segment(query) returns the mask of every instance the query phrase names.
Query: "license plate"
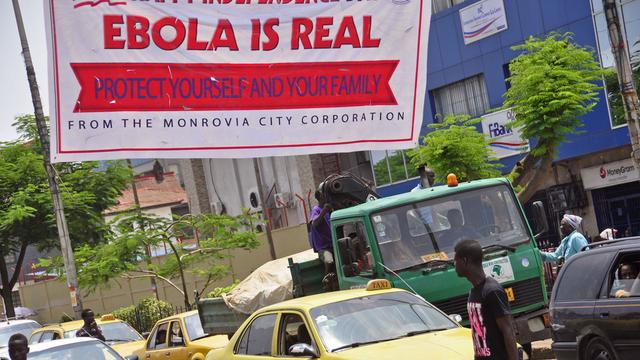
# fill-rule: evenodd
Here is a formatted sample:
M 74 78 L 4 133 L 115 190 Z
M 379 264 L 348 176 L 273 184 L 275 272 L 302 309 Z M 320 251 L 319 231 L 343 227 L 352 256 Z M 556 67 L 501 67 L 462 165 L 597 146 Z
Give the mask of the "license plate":
M 515 300 L 515 296 L 513 290 L 513 288 L 509 287 L 510 288 L 505 288 L 505 291 L 507 295 L 508 301 L 512 302 L 513 301 Z

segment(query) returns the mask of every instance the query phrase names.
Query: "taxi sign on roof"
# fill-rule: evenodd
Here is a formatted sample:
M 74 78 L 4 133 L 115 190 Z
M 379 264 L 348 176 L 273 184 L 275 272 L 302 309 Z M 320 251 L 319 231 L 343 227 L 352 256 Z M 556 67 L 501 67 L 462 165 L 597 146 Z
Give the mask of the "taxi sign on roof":
M 368 291 L 381 290 L 385 289 L 389 289 L 393 288 L 389 280 L 383 279 L 377 279 L 373 280 L 370 280 L 367 285 L 366 290 Z

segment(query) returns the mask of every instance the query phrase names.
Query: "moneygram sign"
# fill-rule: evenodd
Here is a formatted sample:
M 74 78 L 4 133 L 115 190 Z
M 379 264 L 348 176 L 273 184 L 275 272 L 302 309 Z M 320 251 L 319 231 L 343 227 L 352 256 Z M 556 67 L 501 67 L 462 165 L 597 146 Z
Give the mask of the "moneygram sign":
M 365 1 L 335 0 L 216 0 L 205 1 L 79 0 L 46 0 L 49 33 L 52 142 L 52 160 L 56 162 L 103 159 L 160 157 L 231 158 L 405 148 L 416 146 L 419 136 L 425 95 L 427 44 L 431 4 L 427 0 Z
M 596 189 L 640 180 L 640 176 L 631 159 L 623 160 L 583 169 L 581 171 L 582 180 L 585 189 Z

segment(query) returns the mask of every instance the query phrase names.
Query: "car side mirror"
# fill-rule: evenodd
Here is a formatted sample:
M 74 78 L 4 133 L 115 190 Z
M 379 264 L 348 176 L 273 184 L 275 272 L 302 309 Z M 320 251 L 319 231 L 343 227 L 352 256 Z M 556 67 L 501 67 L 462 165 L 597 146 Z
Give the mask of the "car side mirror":
M 536 226 L 535 232 L 537 233 L 534 236 L 536 239 L 549 230 L 546 214 L 545 208 L 541 201 L 536 201 L 532 203 L 533 211 L 533 215 Z
M 293 356 L 300 357 L 306 357 L 306 356 L 314 358 L 318 358 L 319 356 L 315 349 L 310 345 L 305 343 L 297 343 L 289 347 L 289 354 Z
M 145 339 L 147 339 L 149 337 L 150 333 L 151 332 L 144 332 L 140 335 Z
M 451 314 L 447 316 L 452 320 L 458 323 L 462 322 L 462 316 L 458 314 Z

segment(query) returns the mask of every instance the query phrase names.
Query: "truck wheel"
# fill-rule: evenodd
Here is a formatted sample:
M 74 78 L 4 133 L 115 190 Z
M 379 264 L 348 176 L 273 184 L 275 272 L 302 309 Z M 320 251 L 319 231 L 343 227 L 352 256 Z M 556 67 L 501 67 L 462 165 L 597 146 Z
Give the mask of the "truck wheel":
M 532 345 L 531 343 L 527 343 L 525 344 L 521 344 L 522 349 L 523 349 L 526 354 L 528 359 L 532 359 Z
M 616 360 L 616 356 L 609 346 L 606 341 L 599 337 L 597 337 L 590 340 L 586 347 L 584 359 L 587 360 Z

